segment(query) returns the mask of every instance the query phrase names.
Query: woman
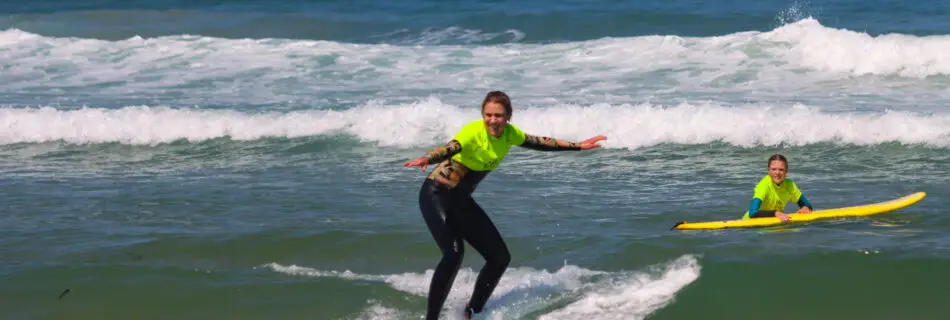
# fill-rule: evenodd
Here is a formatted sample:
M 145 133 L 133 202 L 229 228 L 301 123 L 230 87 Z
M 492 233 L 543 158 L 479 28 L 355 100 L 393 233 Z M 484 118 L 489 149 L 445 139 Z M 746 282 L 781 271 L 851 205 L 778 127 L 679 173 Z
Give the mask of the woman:
M 605 136 L 597 136 L 579 143 L 526 134 L 517 127 L 509 123 L 512 113 L 510 98 L 502 91 L 494 91 L 487 94 L 482 103 L 482 119 L 468 123 L 444 146 L 436 148 L 420 158 L 403 163 L 405 167 L 420 166 L 424 172 L 428 164 L 439 164 L 423 182 L 419 195 L 419 203 L 422 215 L 431 233 L 442 252 L 442 257 L 433 275 L 429 289 L 427 319 L 437 319 L 462 261 L 465 239 L 487 261 L 478 274 L 472 297 L 464 309 L 467 318 L 481 311 L 509 263 L 510 255 L 506 245 L 492 221 L 473 199 L 472 194 L 479 182 L 500 165 L 512 145 L 543 151 L 587 150 L 599 147 L 598 141 L 605 140 Z
M 809 213 L 814 209 L 805 196 L 791 179 L 787 178 L 788 168 L 787 160 L 782 154 L 774 154 L 769 158 L 768 167 L 768 175 L 762 178 L 756 186 L 754 190 L 754 195 L 750 205 L 749 211 L 746 212 L 743 219 L 768 217 L 777 217 L 783 222 L 788 222 L 789 218 L 788 214 L 782 212 L 786 204 L 789 200 L 794 201 L 800 206 L 798 213 Z

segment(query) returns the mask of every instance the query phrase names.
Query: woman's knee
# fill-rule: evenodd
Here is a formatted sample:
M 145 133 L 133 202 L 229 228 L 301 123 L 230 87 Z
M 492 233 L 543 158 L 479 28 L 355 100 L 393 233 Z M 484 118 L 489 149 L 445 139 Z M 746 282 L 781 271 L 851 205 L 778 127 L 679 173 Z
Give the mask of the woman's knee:
M 489 263 L 503 267 L 507 267 L 511 261 L 511 257 L 509 251 L 504 246 L 485 260 Z
M 464 256 L 464 244 L 460 241 L 451 241 L 453 243 L 442 246 L 442 250 L 443 260 L 444 260 L 452 264 L 460 264 Z

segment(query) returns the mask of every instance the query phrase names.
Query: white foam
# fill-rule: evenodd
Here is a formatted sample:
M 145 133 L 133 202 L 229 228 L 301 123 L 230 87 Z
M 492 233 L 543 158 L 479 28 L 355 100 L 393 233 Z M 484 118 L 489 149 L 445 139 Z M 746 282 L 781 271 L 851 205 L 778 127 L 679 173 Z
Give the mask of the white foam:
M 591 106 L 558 105 L 516 109 L 512 122 L 528 133 L 578 141 L 599 134 L 609 136 L 603 144 L 605 148 L 640 148 L 664 143 L 701 144 L 724 142 L 740 147 L 787 145 L 802 145 L 825 142 L 861 145 L 871 145 L 893 142 L 944 147 L 950 146 L 950 114 L 919 114 L 897 111 L 873 113 L 827 113 L 804 105 L 723 105 L 716 103 L 685 103 L 673 106 L 596 104 Z M 225 137 L 236 140 L 254 140 L 269 137 L 296 137 L 346 134 L 367 142 L 396 147 L 426 147 L 447 142 L 463 124 L 479 118 L 477 109 L 452 106 L 433 98 L 409 104 L 389 105 L 372 104 L 343 111 L 315 110 L 278 113 L 244 113 L 230 110 L 186 109 L 138 106 L 118 109 L 88 108 L 65 111 L 52 108 L 0 108 L 0 144 L 64 141 L 70 143 L 93 143 L 116 142 L 130 144 L 152 145 L 182 140 L 195 142 Z
M 950 75 L 950 36 L 943 35 L 922 37 L 899 34 L 888 34 L 873 36 L 862 32 L 824 27 L 816 19 L 805 19 L 762 34 L 757 37 L 776 43 L 788 44 L 773 50 L 774 54 L 793 64 L 821 71 L 857 75 L 897 75 L 911 77 L 924 77 L 932 75 Z
M 369 301 L 370 305 L 367 309 L 360 313 L 355 319 L 360 320 L 377 320 L 400 319 L 407 319 L 416 318 L 405 312 L 392 308 L 388 308 L 374 301 Z
M 613 319 L 613 313 L 628 319 L 641 318 L 661 308 L 672 301 L 675 293 L 699 277 L 700 268 L 695 257 L 687 255 L 672 262 L 656 266 L 644 272 L 620 272 L 612 273 L 589 270 L 575 266 L 567 265 L 553 272 L 524 267 L 507 269 L 481 316 L 490 319 L 516 318 L 533 313 L 541 313 L 563 300 L 578 300 L 542 317 L 546 319 Z M 325 277 L 384 282 L 398 290 L 422 297 L 427 295 L 432 269 L 423 273 L 409 273 L 389 275 L 363 275 L 350 272 L 323 271 L 299 266 L 284 266 L 274 262 L 263 266 L 278 272 L 302 276 Z M 459 272 L 445 304 L 443 316 L 449 319 L 460 319 L 463 306 L 468 302 L 478 272 L 464 267 Z M 373 302 L 363 315 L 376 315 L 380 318 L 390 318 L 407 315 L 403 311 L 384 308 Z
M 554 272 L 529 268 L 510 268 L 503 276 L 489 301 L 492 311 L 485 310 L 487 314 L 503 314 L 509 316 L 525 313 L 536 307 L 550 295 L 578 289 L 591 277 L 605 273 L 567 265 Z M 324 271 L 298 266 L 284 266 L 273 262 L 264 266 L 275 271 L 295 275 L 317 277 L 334 277 L 352 280 L 377 281 L 386 283 L 398 290 L 420 296 L 427 296 L 433 269 L 422 273 L 410 273 L 387 275 L 368 275 L 358 274 L 348 271 Z M 468 301 L 477 276 L 477 270 L 462 268 L 458 274 L 444 306 L 447 315 L 450 319 L 460 317 L 464 306 Z
M 660 273 L 636 273 L 618 280 L 612 284 L 589 293 L 585 294 L 583 298 L 559 310 L 546 314 L 539 318 L 543 320 L 568 319 L 588 320 L 593 319 L 601 320 L 616 319 L 643 319 L 654 312 L 673 302 L 675 294 L 694 281 L 699 277 L 701 268 L 697 260 L 691 256 L 685 256 L 664 267 Z
M 153 38 L 135 37 L 119 41 L 44 37 L 14 29 L 0 31 L 0 60 L 7 61 L 0 77 L 4 91 L 43 90 L 54 91 L 88 86 L 89 94 L 124 96 L 139 94 L 160 95 L 175 93 L 188 102 L 210 99 L 219 103 L 308 103 L 316 96 L 349 92 L 373 92 L 376 97 L 404 97 L 413 90 L 454 92 L 504 87 L 522 97 L 602 101 L 604 95 L 627 100 L 631 96 L 666 92 L 719 93 L 738 91 L 753 94 L 801 98 L 805 89 L 816 100 L 850 91 L 883 95 L 893 90 L 918 90 L 929 98 L 900 97 L 906 105 L 925 103 L 933 98 L 950 99 L 950 91 L 943 87 L 932 90 L 904 88 L 899 80 L 886 78 L 865 88 L 815 86 L 816 81 L 835 80 L 847 81 L 854 75 L 893 75 L 912 78 L 950 74 L 950 36 L 918 36 L 895 34 L 873 36 L 862 32 L 825 27 L 811 17 L 764 32 L 743 32 L 714 37 L 686 37 L 659 35 L 544 44 L 509 43 L 496 45 L 425 45 L 435 39 L 454 37 L 468 41 L 501 36 L 454 28 L 425 32 L 411 45 L 369 44 L 273 39 L 225 39 L 184 35 Z M 509 31 L 517 39 L 517 31 Z

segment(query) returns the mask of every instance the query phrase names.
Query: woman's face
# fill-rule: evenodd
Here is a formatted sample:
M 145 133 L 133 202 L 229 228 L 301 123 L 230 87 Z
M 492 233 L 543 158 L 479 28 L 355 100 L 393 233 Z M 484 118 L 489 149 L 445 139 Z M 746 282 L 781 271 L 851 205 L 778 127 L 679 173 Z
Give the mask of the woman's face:
M 495 137 L 499 137 L 503 134 L 505 126 L 508 120 L 508 117 L 503 106 L 501 104 L 493 102 L 488 102 L 482 109 L 483 120 L 489 133 Z

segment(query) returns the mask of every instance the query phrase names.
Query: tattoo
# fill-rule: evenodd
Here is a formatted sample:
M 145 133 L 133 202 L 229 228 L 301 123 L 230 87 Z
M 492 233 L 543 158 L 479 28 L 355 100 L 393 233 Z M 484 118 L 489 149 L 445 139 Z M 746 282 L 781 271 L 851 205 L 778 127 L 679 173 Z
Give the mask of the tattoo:
M 436 167 L 428 177 L 428 178 L 444 184 L 450 188 L 454 188 L 469 171 L 466 167 L 450 158 L 447 158 Z
M 526 148 L 541 151 L 557 151 L 580 150 L 580 146 L 578 143 L 570 142 L 552 138 L 525 134 L 525 141 L 519 146 Z M 568 146 L 561 146 L 562 141 Z
M 456 140 L 452 140 L 444 146 L 440 146 L 428 152 L 426 155 L 429 159 L 428 164 L 432 164 L 440 162 L 446 159 L 450 158 L 461 151 L 461 144 Z

